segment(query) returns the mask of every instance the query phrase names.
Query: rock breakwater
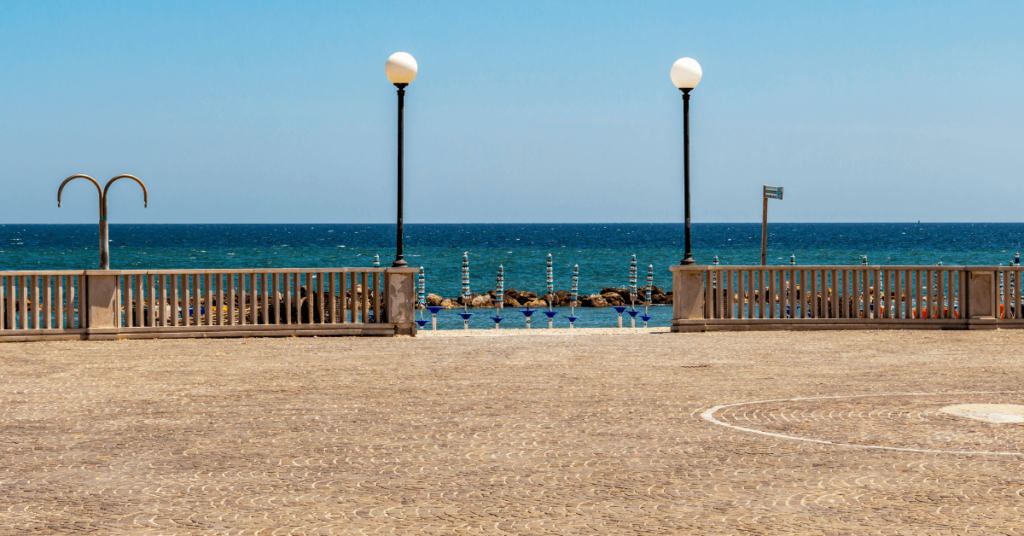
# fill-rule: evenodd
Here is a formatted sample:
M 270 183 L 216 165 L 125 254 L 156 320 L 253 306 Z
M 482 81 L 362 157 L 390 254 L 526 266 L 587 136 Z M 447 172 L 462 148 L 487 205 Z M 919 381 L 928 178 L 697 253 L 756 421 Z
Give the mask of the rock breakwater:
M 507 308 L 519 307 L 534 308 L 548 307 L 550 298 L 550 305 L 556 307 L 569 307 L 571 295 L 569 291 L 563 290 L 556 291 L 550 296 L 530 291 L 521 291 L 514 289 L 507 289 L 503 295 L 503 305 Z M 428 294 L 425 298 L 425 305 L 430 306 L 438 306 L 450 309 L 466 307 L 471 308 L 495 308 L 497 295 L 496 290 L 490 290 L 482 294 L 472 293 L 467 301 L 463 296 L 448 298 L 435 294 Z M 629 289 L 606 287 L 600 293 L 578 296 L 577 307 L 587 307 L 629 306 L 630 302 Z M 651 303 L 657 305 L 672 304 L 672 291 L 666 292 L 656 286 L 652 288 Z M 639 292 L 635 303 L 638 307 L 643 304 L 643 293 Z

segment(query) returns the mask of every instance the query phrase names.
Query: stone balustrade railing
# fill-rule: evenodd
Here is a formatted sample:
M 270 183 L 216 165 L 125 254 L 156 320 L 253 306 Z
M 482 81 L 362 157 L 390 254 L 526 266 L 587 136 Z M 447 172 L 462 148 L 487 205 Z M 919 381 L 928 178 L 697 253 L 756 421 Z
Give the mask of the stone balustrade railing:
M 415 291 L 414 282 L 415 268 L 314 268 L 306 269 L 216 270 L 109 270 L 0 272 L 0 342 L 29 340 L 270 336 L 379 335 L 414 334 Z
M 673 266 L 673 310 L 672 331 L 838 329 L 994 329 L 1004 327 L 1024 327 L 1024 299 L 1021 292 L 1022 267 L 982 266 Z

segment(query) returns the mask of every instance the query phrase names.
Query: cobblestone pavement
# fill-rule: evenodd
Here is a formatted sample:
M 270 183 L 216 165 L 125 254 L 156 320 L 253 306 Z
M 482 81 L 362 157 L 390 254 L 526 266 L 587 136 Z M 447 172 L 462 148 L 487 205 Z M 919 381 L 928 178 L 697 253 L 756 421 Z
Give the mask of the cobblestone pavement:
M 851 332 L 666 334 L 515 334 L 480 337 L 431 334 L 414 338 L 372 339 L 342 338 L 79 342 L 0 344 L 0 533 L 287 534 L 1024 534 L 1024 424 L 994 424 L 937 412 L 943 406 L 970 403 L 1024 404 L 1024 332 Z

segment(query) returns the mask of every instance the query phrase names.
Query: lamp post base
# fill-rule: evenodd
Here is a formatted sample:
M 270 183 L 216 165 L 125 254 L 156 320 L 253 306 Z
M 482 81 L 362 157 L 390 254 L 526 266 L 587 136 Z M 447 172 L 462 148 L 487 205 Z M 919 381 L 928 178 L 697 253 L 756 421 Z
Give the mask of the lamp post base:
M 682 259 L 680 263 L 682 265 L 692 265 L 696 264 L 696 263 L 692 256 L 688 255 Z
M 399 268 L 403 268 L 408 266 L 407 262 L 402 258 L 395 258 L 397 259 L 393 262 L 392 267 Z

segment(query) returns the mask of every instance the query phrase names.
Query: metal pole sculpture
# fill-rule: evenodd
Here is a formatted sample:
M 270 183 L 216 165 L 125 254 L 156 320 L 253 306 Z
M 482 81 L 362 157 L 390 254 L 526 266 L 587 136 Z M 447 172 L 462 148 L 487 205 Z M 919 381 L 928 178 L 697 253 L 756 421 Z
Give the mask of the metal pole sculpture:
M 549 310 L 544 312 L 549 320 L 549 329 L 553 328 L 553 319 L 557 312 L 552 310 L 552 306 L 554 297 L 553 288 L 553 270 L 551 253 L 547 254 L 546 269 L 546 277 L 547 299 Z
M 97 181 L 88 175 L 77 174 L 65 179 L 60 186 L 58 192 L 58 208 L 61 208 L 61 203 L 62 191 L 66 184 L 72 180 L 78 178 L 86 179 L 93 183 L 96 187 L 99 195 L 99 229 L 100 251 L 100 270 L 110 270 L 109 259 L 109 237 L 107 211 L 107 205 L 108 191 L 111 185 L 118 180 L 124 178 L 128 178 L 133 180 L 139 184 L 143 191 L 144 197 L 144 208 L 148 208 L 148 192 L 145 185 L 141 180 L 134 176 L 125 174 L 116 176 L 108 181 L 105 186 L 101 189 Z
M 469 329 L 468 324 L 468 320 L 473 314 L 468 312 L 468 306 L 471 298 L 469 272 L 468 252 L 464 252 L 462 264 L 462 290 L 464 306 L 464 313 L 460 313 L 460 315 L 464 321 L 464 329 Z
M 578 299 L 578 275 L 579 273 L 578 264 L 575 264 L 573 270 L 571 291 L 570 300 L 570 305 L 571 309 L 570 316 L 567 317 L 570 322 L 570 329 L 574 329 L 574 323 L 577 318 L 574 314 L 574 309 L 577 305 Z
M 496 311 L 495 316 L 491 318 L 495 323 L 495 329 L 500 329 L 500 322 L 504 319 L 500 315 L 500 311 L 503 307 L 504 279 L 503 266 L 499 265 L 496 281 L 496 288 L 495 307 Z

